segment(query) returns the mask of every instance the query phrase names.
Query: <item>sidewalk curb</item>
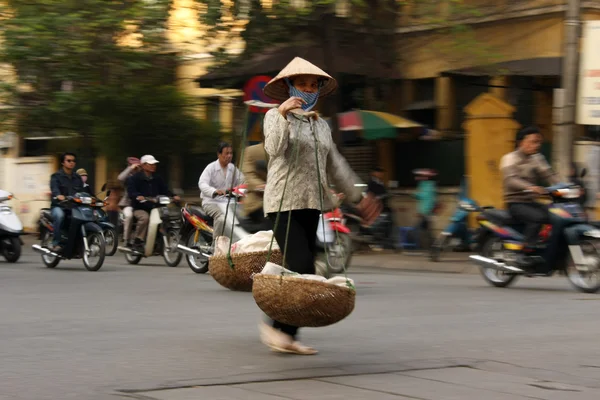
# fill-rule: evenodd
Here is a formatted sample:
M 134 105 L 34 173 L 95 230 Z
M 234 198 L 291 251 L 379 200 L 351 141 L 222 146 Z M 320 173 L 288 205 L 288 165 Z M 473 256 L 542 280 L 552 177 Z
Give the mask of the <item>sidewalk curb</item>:
M 477 266 L 471 263 L 466 259 L 456 259 L 456 256 L 445 261 L 433 262 L 428 259 L 425 255 L 414 254 L 406 255 L 408 254 L 372 253 L 362 253 L 354 255 L 351 265 L 355 267 L 393 269 L 406 271 L 421 272 L 451 273 L 456 274 L 479 274 L 479 270 Z

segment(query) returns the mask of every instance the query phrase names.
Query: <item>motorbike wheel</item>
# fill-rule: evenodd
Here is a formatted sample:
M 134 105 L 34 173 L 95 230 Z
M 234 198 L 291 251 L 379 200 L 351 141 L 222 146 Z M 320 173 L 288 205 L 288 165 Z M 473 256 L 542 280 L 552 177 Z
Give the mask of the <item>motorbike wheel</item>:
M 441 254 L 444 250 L 447 243 L 448 237 L 444 235 L 440 235 L 440 236 L 434 243 L 431 247 L 429 252 L 430 260 L 434 262 L 438 262 L 440 258 Z
M 131 254 L 130 253 L 126 253 L 125 256 L 127 262 L 132 265 L 136 265 L 137 264 L 141 261 L 142 257 L 143 256 Z
M 593 243 L 592 241 L 582 241 L 580 245 L 585 258 L 594 257 L 596 260 L 595 266 L 591 270 L 585 271 L 579 270 L 575 265 L 573 260 L 570 256 L 566 272 L 567 277 L 572 285 L 578 290 L 585 293 L 597 293 L 600 289 L 600 256 L 598 252 L 600 249 L 600 242 Z
M 42 260 L 44 264 L 47 268 L 55 268 L 58 264 L 60 262 L 60 258 L 46 255 L 42 255 Z M 52 242 L 52 234 L 49 230 L 44 230 L 41 237 L 42 247 L 49 247 Z
M 208 272 L 208 258 L 203 256 L 186 255 L 186 260 L 191 270 L 196 273 L 201 274 Z M 191 231 L 188 235 L 186 239 L 186 243 L 187 247 L 188 247 L 200 250 L 204 247 L 210 247 L 210 243 L 208 243 L 204 237 L 200 233 L 198 236 L 198 242 L 194 242 L 195 235 L 195 231 Z
M 106 256 L 112 256 L 116 253 L 118 246 L 118 238 L 116 230 L 112 229 L 108 229 L 104 231 L 104 235 L 106 244 Z
M 167 237 L 168 247 L 163 246 L 163 257 L 166 263 L 170 267 L 177 267 L 180 262 L 182 258 L 182 253 L 177 251 L 177 245 L 179 241 L 179 236 L 178 231 L 174 230 L 167 230 Z
M 328 255 L 330 272 L 338 274 L 343 272 L 348 269 L 352 258 L 352 251 L 353 243 L 351 238 L 348 234 L 338 233 L 336 236 L 336 240 L 333 246 L 336 251 L 329 251 Z
M 488 268 L 481 266 L 480 271 L 484 279 L 490 284 L 496 287 L 507 287 L 514 282 L 518 275 L 512 274 L 508 274 L 502 271 L 499 271 L 493 268 Z M 502 259 L 503 247 L 501 239 L 495 236 L 490 236 L 485 242 L 482 248 L 481 255 L 485 257 L 492 258 L 497 260 Z
M 83 262 L 85 267 L 88 271 L 98 271 L 102 266 L 105 258 L 106 252 L 106 243 L 103 235 L 98 232 L 94 232 L 87 237 L 89 249 L 89 253 L 84 250 L 83 258 Z
M 4 239 L 3 247 L 3 255 L 6 261 L 13 263 L 18 261 L 21 255 L 21 243 L 18 237 L 11 237 Z

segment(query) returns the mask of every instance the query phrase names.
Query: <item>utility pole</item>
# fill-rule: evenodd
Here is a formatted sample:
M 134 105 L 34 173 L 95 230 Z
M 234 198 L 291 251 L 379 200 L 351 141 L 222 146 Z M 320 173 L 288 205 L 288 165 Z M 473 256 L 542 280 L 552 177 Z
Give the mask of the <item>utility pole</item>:
M 558 119 L 559 126 L 555 126 L 553 151 L 555 168 L 562 178 L 566 178 L 569 174 L 569 166 L 573 158 L 573 140 L 575 129 L 576 102 L 578 69 L 580 32 L 580 0 L 566 0 L 567 8 L 565 18 L 565 25 L 564 52 L 562 68 L 562 96 L 555 96 L 555 107 L 563 110 Z

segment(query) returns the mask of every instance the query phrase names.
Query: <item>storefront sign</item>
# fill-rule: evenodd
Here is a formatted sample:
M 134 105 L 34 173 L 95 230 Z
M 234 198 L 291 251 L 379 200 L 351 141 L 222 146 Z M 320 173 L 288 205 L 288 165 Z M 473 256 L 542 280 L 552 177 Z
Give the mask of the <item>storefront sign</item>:
M 583 48 L 582 46 L 579 80 L 579 89 L 577 105 L 577 123 L 584 125 L 600 125 L 600 25 L 600 21 L 586 21 L 584 25 Z

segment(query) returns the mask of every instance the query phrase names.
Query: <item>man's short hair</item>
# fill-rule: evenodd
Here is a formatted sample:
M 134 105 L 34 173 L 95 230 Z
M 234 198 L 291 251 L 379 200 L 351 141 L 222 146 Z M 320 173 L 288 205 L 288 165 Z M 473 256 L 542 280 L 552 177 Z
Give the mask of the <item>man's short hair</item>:
M 518 131 L 517 135 L 516 136 L 516 145 L 518 146 L 519 143 L 527 136 L 533 134 L 541 134 L 540 129 L 536 126 L 527 126 Z
M 232 147 L 229 143 L 225 142 L 220 142 L 218 146 L 218 154 L 221 154 L 226 148 L 230 148 Z
M 65 152 L 61 154 L 60 159 L 60 164 L 63 164 L 65 160 L 66 156 L 72 156 L 76 159 L 77 158 L 75 153 L 69 152 Z
M 373 172 L 381 172 L 381 173 L 385 172 L 383 168 L 379 167 L 377 167 L 373 169 Z

